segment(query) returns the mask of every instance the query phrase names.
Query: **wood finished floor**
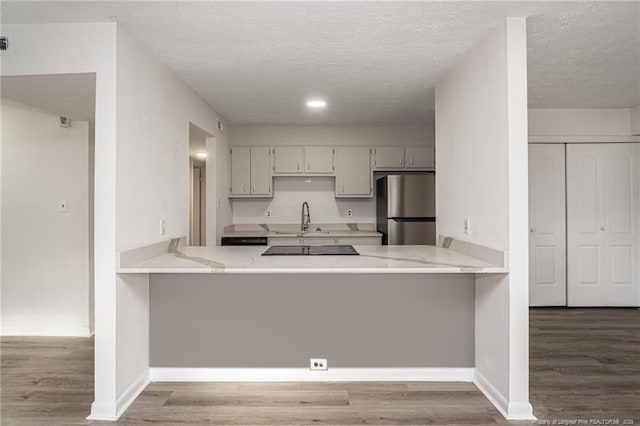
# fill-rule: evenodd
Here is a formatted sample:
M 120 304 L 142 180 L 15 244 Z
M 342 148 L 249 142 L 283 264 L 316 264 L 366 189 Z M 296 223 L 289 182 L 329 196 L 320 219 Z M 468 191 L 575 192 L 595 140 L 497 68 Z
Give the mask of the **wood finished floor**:
M 257 424 L 431 424 L 478 424 L 531 424 L 531 422 L 507 422 L 471 383 L 424 383 L 416 382 L 388 383 L 156 383 L 149 385 L 117 423 L 85 421 L 93 396 L 93 343 L 91 339 L 73 338 L 2 338 L 0 422 L 3 426 L 16 425 L 75 425 L 98 424 L 138 425 Z M 640 424 L 640 309 L 531 309 L 530 392 L 535 414 L 539 420 L 615 420 L 634 419 L 634 424 Z

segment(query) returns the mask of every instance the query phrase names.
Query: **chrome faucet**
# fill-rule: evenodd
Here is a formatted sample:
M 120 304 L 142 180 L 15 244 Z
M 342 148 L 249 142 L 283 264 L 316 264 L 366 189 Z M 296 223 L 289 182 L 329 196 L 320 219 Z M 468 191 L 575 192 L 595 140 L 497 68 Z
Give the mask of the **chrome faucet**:
M 306 201 L 302 203 L 301 222 L 301 231 L 305 233 L 308 229 L 310 222 L 310 212 L 309 205 Z M 306 208 L 306 215 L 305 212 L 305 206 Z

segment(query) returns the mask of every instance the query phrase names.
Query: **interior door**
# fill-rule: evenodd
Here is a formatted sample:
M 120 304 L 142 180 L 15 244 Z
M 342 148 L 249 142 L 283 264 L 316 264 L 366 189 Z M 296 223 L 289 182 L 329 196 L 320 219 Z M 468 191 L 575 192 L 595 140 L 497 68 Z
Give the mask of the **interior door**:
M 566 306 L 566 228 L 565 205 L 565 148 L 563 144 L 531 144 L 529 148 L 529 187 L 530 265 L 529 271 L 530 275 L 529 286 L 530 306 Z
M 573 306 L 638 306 L 640 302 L 640 263 L 638 259 L 640 241 L 638 229 L 640 225 L 639 191 L 640 177 L 638 170 L 640 159 L 638 144 L 576 144 L 567 146 L 568 287 L 568 305 Z

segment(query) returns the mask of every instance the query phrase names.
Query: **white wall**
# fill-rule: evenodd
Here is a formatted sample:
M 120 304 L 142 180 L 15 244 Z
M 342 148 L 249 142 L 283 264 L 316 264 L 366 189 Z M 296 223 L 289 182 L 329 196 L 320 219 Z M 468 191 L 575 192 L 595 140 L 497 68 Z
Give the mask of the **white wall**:
M 303 201 L 308 201 L 312 210 L 312 220 L 317 223 L 375 222 L 375 199 L 335 199 L 335 178 L 312 178 L 310 183 L 301 178 L 290 178 L 276 177 L 274 181 L 274 197 L 270 199 L 232 199 L 233 223 L 237 224 L 258 223 L 298 223 L 300 219 L 300 209 Z M 230 130 L 230 145 L 265 145 L 269 146 L 288 145 L 328 145 L 332 146 L 351 145 L 425 145 L 434 146 L 434 127 L 429 125 L 373 125 L 369 126 L 233 126 Z M 353 217 L 345 216 L 348 209 L 353 209 Z M 274 216 L 266 217 L 267 210 L 272 211 Z
M 476 383 L 508 418 L 530 418 L 532 414 L 528 398 L 528 271 L 527 222 L 528 218 L 526 26 L 524 18 L 508 18 L 505 24 L 496 29 L 470 51 L 436 86 L 436 152 L 438 233 L 448 235 L 508 252 L 510 274 L 476 278 L 476 344 L 475 355 Z M 463 234 L 464 217 L 470 218 L 471 235 Z
M 269 145 L 273 146 L 282 145 L 429 145 L 434 146 L 434 127 L 429 125 L 372 125 L 370 126 L 233 126 L 230 130 L 230 145 Z
M 640 106 L 637 106 L 631 109 L 631 134 L 635 136 L 640 136 Z
M 217 143 L 226 144 L 226 135 L 215 132 L 215 113 L 187 87 L 138 47 L 113 23 L 89 24 L 4 25 L 2 31 L 12 34 L 14 54 L 2 57 L 2 75 L 18 75 L 96 72 L 95 169 L 95 397 L 91 413 L 91 419 L 116 419 L 142 388 L 148 367 L 148 310 L 146 302 L 147 279 L 122 279 L 116 275 L 116 254 L 118 250 L 149 244 L 163 239 L 159 234 L 161 216 L 167 219 L 168 232 L 164 238 L 186 235 L 188 230 L 188 137 L 189 121 L 217 136 Z M 215 232 L 215 222 L 231 223 L 230 204 L 223 201 L 219 213 L 212 215 L 213 224 L 206 227 Z M 51 49 L 52 44 L 66 49 Z M 218 181 L 207 186 L 215 189 Z
M 3 56 L 0 72 L 4 75 L 60 74 L 96 72 L 95 169 L 95 298 L 96 302 L 95 311 L 95 399 L 91 413 L 98 418 L 115 418 L 117 409 L 115 348 L 116 298 L 115 273 L 116 234 L 115 205 L 116 170 L 116 122 L 115 117 L 116 95 L 115 43 L 116 23 L 111 23 L 93 24 L 3 25 L 2 30 L 12 35 L 13 54 Z M 65 49 L 51 49 L 51 46 L 65 46 Z
M 2 148 L 3 152 L 2 175 L 2 244 L 5 249 L 2 254 L 2 335 L 90 336 L 89 217 L 89 127 L 88 122 L 74 121 L 72 128 L 60 128 L 58 116 L 4 99 L 2 103 Z M 59 200 L 68 200 L 68 212 L 58 212 Z
M 631 109 L 627 108 L 594 108 L 588 109 L 572 108 L 537 108 L 528 110 L 529 126 L 529 135 L 536 136 L 631 136 Z
M 246 224 L 265 223 L 269 224 L 300 223 L 301 219 L 301 207 L 304 200 L 309 203 L 311 215 L 311 223 L 375 223 L 375 202 L 374 198 L 366 199 L 335 199 L 335 179 L 331 177 L 314 177 L 308 178 L 296 177 L 274 178 L 274 195 L 272 199 L 236 199 L 232 201 L 233 207 L 233 218 L 234 224 Z M 352 217 L 347 216 L 347 209 L 352 209 Z M 267 211 L 271 211 L 274 215 L 267 218 Z
M 122 29 L 117 30 L 117 192 L 117 247 L 120 251 L 152 244 L 172 238 L 189 235 L 189 188 L 190 184 L 189 151 L 189 126 L 191 122 L 211 135 L 218 135 L 216 112 L 166 68 L 145 51 Z M 118 317 L 136 319 L 134 323 L 128 320 L 118 321 L 117 338 L 117 363 L 127 367 L 118 369 L 117 384 L 118 394 L 124 394 L 130 384 L 141 380 L 148 372 L 148 278 L 118 276 Z M 161 235 L 161 219 L 166 220 L 166 235 Z

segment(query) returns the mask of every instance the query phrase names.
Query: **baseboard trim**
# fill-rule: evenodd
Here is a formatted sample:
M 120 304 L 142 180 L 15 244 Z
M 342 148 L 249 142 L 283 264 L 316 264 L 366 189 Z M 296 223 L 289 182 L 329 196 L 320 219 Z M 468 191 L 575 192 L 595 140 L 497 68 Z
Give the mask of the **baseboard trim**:
M 88 327 L 60 327 L 52 328 L 36 327 L 32 328 L 26 327 L 2 327 L 0 334 L 3 337 L 91 337 L 93 334 L 92 330 Z
M 331 368 L 326 371 L 313 371 L 303 368 L 159 368 L 155 367 L 150 369 L 150 378 L 151 382 L 172 381 L 183 381 L 256 382 L 301 381 L 463 381 L 472 382 L 474 375 L 474 368 Z
M 536 417 L 533 415 L 531 403 L 527 402 L 509 402 L 487 378 L 480 372 L 476 369 L 474 373 L 473 383 L 507 420 L 536 420 Z
M 91 408 L 91 413 L 86 420 L 114 421 L 118 420 L 150 382 L 150 371 L 147 370 L 130 384 L 120 396 L 114 401 L 93 401 Z

